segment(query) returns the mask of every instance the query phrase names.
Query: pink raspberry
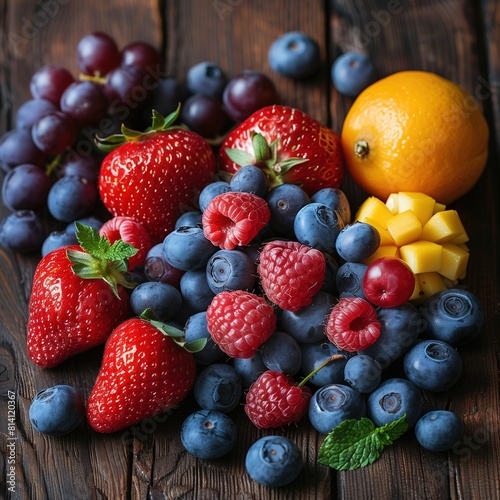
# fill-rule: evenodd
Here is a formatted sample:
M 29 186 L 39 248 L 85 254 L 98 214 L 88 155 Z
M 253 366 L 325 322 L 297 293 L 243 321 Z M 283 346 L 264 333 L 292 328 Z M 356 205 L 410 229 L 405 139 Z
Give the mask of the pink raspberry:
M 253 356 L 259 346 L 273 334 L 276 328 L 276 318 L 274 309 L 264 298 L 243 290 L 225 291 L 216 294 L 206 312 L 208 329 L 213 339 L 226 354 L 234 358 L 249 358 Z
M 347 298 L 341 298 L 337 304 L 333 307 L 328 319 L 325 332 L 330 341 L 335 344 L 338 348 L 351 352 L 365 349 L 376 341 L 380 334 L 380 324 L 377 318 L 376 309 L 367 301 L 358 297 L 351 297 Z
M 253 194 L 245 192 L 225 192 L 214 197 L 203 212 L 202 221 L 205 237 L 213 243 L 223 249 L 232 250 L 237 246 L 249 244 L 252 240 L 268 222 L 270 217 L 270 210 L 265 200 Z
M 281 308 L 293 312 L 312 303 L 313 298 L 322 286 L 325 278 L 326 262 L 323 254 L 318 250 L 307 246 L 295 241 L 284 241 L 276 240 L 266 244 L 260 253 L 258 271 L 261 281 L 262 288 L 267 297 L 275 304 Z

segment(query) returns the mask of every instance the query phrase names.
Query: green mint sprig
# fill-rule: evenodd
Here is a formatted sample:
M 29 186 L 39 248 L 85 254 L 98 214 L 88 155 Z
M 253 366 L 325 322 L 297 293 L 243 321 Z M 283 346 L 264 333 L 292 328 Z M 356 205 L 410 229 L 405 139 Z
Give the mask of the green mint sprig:
M 392 445 L 394 441 L 405 433 L 408 428 L 406 414 L 393 422 L 378 427 L 368 418 L 346 420 L 334 428 L 327 436 L 321 446 L 318 455 L 318 462 L 338 470 L 352 470 L 364 467 L 373 463 L 380 457 L 381 453 L 386 446 Z

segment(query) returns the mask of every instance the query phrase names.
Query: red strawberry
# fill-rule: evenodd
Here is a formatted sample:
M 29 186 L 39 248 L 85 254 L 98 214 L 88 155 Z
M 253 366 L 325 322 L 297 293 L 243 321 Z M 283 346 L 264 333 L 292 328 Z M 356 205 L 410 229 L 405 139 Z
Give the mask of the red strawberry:
M 312 393 L 307 386 L 298 387 L 292 379 L 287 377 L 282 373 L 269 370 L 263 373 L 251 386 L 246 396 L 246 400 L 245 411 L 248 416 L 254 425 L 260 428 L 274 428 L 299 421 L 307 412 Z
M 136 250 L 129 245 L 119 241 L 112 245 L 104 238 L 100 238 L 95 229 L 77 224 L 77 233 L 81 246 L 73 246 L 60 248 L 51 252 L 40 261 L 35 272 L 29 305 L 29 315 L 27 327 L 27 348 L 30 358 L 38 365 L 45 368 L 54 367 L 70 357 L 105 342 L 115 326 L 129 316 L 131 312 L 128 294 L 122 285 L 131 286 L 122 273 L 127 270 L 127 258 L 135 254 Z
M 276 318 L 273 307 L 266 302 L 264 298 L 243 290 L 225 291 L 216 294 L 206 312 L 208 330 L 214 340 L 225 353 L 234 358 L 249 358 L 253 356 L 259 346 L 264 342 L 274 333 L 276 326 Z
M 264 245 L 259 257 L 258 273 L 261 279 L 262 288 L 267 297 L 275 304 L 281 308 L 293 312 L 311 303 L 315 295 L 321 288 L 325 279 L 326 263 L 324 256 L 319 250 L 312 248 L 295 241 L 286 241 L 274 240 Z
M 93 429 L 100 432 L 109 433 L 117 431 L 172 408 L 183 400 L 194 384 L 196 370 L 194 358 L 190 353 L 154 324 L 141 318 L 131 318 L 118 325 L 113 331 L 106 344 L 101 368 L 87 403 L 87 419 Z
M 358 297 L 347 297 L 340 299 L 338 303 L 333 307 L 329 315 L 325 332 L 330 341 L 340 349 L 352 352 L 365 349 L 376 341 L 380 335 L 381 326 L 378 320 L 376 311 L 372 305 L 367 301 Z
M 240 245 L 247 245 L 269 221 L 270 215 L 270 210 L 265 200 L 254 194 L 243 192 L 227 192 L 218 195 L 212 199 L 203 213 L 202 219 L 204 234 L 213 244 L 219 246 L 223 249 L 231 250 Z
M 279 184 L 288 183 L 298 184 L 310 195 L 323 188 L 329 187 L 336 188 L 341 184 L 344 170 L 340 136 L 308 115 L 294 108 L 278 105 L 264 107 L 257 111 L 231 132 L 220 148 L 219 155 L 220 170 L 233 174 L 242 166 L 252 164 L 259 166 L 268 174 L 271 188 Z
M 106 208 L 115 216 L 128 216 L 140 222 L 153 238 L 153 242 L 161 242 L 169 232 L 174 229 L 176 219 L 181 215 L 183 207 L 192 206 L 200 190 L 213 179 L 215 171 L 215 157 L 209 144 L 199 134 L 179 128 L 171 127 L 178 115 L 178 110 L 164 119 L 158 112 L 153 112 L 153 126 L 143 133 L 130 130 L 122 126 L 122 134 L 98 140 L 100 149 L 109 153 L 102 162 L 99 180 L 99 193 Z

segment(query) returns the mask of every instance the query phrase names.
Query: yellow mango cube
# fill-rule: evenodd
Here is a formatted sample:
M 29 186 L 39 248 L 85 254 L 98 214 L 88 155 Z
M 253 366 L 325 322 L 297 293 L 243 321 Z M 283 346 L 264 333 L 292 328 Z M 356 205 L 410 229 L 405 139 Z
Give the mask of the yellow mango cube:
M 366 216 L 364 222 L 370 225 L 375 228 L 378 232 L 380 236 L 380 245 L 394 245 L 394 241 L 387 229 L 386 225 L 381 225 L 376 221 Z
M 417 192 L 400 192 L 398 198 L 398 213 L 401 213 L 410 210 L 415 213 L 421 224 L 423 225 L 432 217 L 435 204 L 435 200 L 431 197 L 423 193 Z
M 433 295 L 443 290 L 448 289 L 442 277 L 439 273 L 435 272 L 430 272 L 428 273 L 422 273 L 415 276 L 419 283 L 419 298 L 422 302 L 429 298 Z
M 441 266 L 440 274 L 452 281 L 459 279 L 459 277 L 465 276 L 469 258 L 469 253 L 461 248 L 460 246 L 450 243 L 445 243 L 442 245 Z
M 433 213 L 434 214 L 438 212 L 440 212 L 446 210 L 446 205 L 436 202 L 435 203 Z
M 399 194 L 397 193 L 391 193 L 387 199 L 386 201 L 386 205 L 393 214 L 395 215 L 400 212 L 399 211 L 399 201 L 398 203 L 399 198 Z
M 368 265 L 377 259 L 383 257 L 395 257 L 400 258 L 398 247 L 393 244 L 391 245 L 382 245 L 369 257 L 362 262 Z
M 422 297 L 421 299 L 419 281 L 417 276 L 415 276 L 415 283 L 414 290 L 409 300 L 409 301 L 414 303 L 419 304 L 424 301 Z M 423 297 L 423 293 L 422 291 L 422 295 Z
M 465 229 L 456 210 L 446 210 L 444 211 L 438 212 L 431 217 L 427 223 L 425 223 L 422 229 L 421 239 L 438 243 L 443 243 L 453 241 L 457 244 L 457 241 L 467 238 L 465 241 L 460 241 L 463 243 L 468 240 Z
M 388 230 L 394 241 L 399 247 L 420 239 L 422 232 L 422 225 L 416 215 L 410 210 L 394 215 L 386 221 Z
M 377 222 L 383 226 L 388 219 L 394 215 L 381 200 L 373 196 L 366 199 L 361 206 L 358 211 L 356 215 L 356 220 L 364 222 L 367 217 Z
M 442 249 L 441 245 L 427 241 L 418 241 L 405 245 L 400 248 L 400 256 L 412 270 L 414 274 L 433 272 L 440 272 L 442 265 Z

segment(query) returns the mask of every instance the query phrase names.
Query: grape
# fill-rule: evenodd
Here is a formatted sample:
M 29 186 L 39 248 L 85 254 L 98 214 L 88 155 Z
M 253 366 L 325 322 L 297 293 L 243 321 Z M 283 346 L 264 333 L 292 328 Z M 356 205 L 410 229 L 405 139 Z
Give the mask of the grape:
M 0 166 L 6 171 L 20 164 L 29 163 L 41 166 L 43 165 L 46 157 L 45 154 L 38 149 L 33 142 L 31 135 L 31 131 L 27 129 L 15 129 L 4 133 L 0 141 Z
M 62 95 L 64 91 L 74 80 L 72 74 L 64 67 L 57 65 L 48 65 L 41 68 L 33 74 L 30 84 L 30 89 L 32 96 L 36 99 L 45 99 L 58 106 Z
M 187 125 L 190 129 L 204 137 L 215 137 L 221 133 L 224 127 L 229 121 L 229 119 L 222 106 L 214 97 L 200 94 L 195 94 L 186 100 L 181 110 L 181 121 Z
M 41 221 L 34 211 L 28 210 L 21 210 L 9 214 L 2 222 L 0 226 L 0 243 L 6 247 L 21 253 L 30 253 L 40 250 L 45 238 L 45 232 Z
M 77 129 L 67 114 L 60 111 L 52 111 L 41 117 L 32 127 L 32 138 L 34 143 L 40 150 L 49 155 L 61 154 L 75 142 L 77 135 Z
M 74 155 L 61 166 L 61 174 L 64 176 L 69 176 L 74 175 L 88 179 L 92 183 L 96 184 L 98 178 L 100 166 L 100 161 L 95 156 L 91 155 L 84 156 L 78 155 Z
M 84 178 L 76 176 L 65 176 L 60 179 L 54 184 L 49 192 L 48 199 L 48 208 L 51 215 L 57 220 L 64 222 L 69 222 L 74 221 L 89 214 L 94 207 L 97 197 L 97 189 L 95 185 Z
M 79 41 L 77 48 L 77 65 L 82 72 L 87 75 L 98 75 L 103 76 L 113 69 L 119 66 L 121 57 L 115 41 L 107 34 L 100 32 L 95 32 L 85 36 Z
M 150 110 L 154 109 L 164 116 L 166 116 L 176 110 L 177 106 L 185 101 L 186 97 L 186 90 L 175 78 L 166 78 L 160 80 L 157 85 L 152 91 L 150 100 L 147 107 L 147 120 L 151 121 L 151 114 Z
M 122 57 L 122 65 L 139 67 L 143 69 L 151 68 L 155 70 L 161 66 L 162 62 L 162 58 L 160 52 L 154 47 L 146 42 L 137 41 L 129 44 L 122 50 L 121 59 Z
M 2 196 L 4 204 L 12 211 L 26 209 L 36 211 L 40 210 L 45 207 L 47 201 L 47 197 L 52 184 L 50 179 L 42 168 L 36 165 L 30 164 L 23 164 L 17 166 L 7 173 L 3 181 L 2 188 Z
M 58 107 L 50 101 L 43 99 L 33 99 L 25 102 L 20 106 L 16 114 L 16 124 L 17 128 L 23 128 L 30 129 L 35 122 L 45 114 L 51 111 L 57 111 Z
M 236 122 L 242 122 L 254 112 L 263 107 L 277 103 L 278 98 L 277 92 L 273 82 L 264 73 L 248 70 L 243 72 L 239 75 L 231 79 L 224 89 L 223 98 L 223 102 L 228 115 Z
M 83 81 L 73 83 L 66 89 L 61 98 L 61 109 L 64 113 L 68 114 L 75 124 L 80 127 L 95 125 L 105 116 L 108 106 L 108 101 L 101 85 L 91 81 Z
M 118 104 L 124 104 L 133 109 L 139 106 L 145 105 L 149 96 L 149 90 L 146 84 L 146 80 L 147 74 L 145 70 L 139 67 L 133 66 L 120 66 L 109 73 L 107 79 L 107 83 L 105 87 L 105 91 L 110 101 L 118 101 Z
M 209 95 L 218 99 L 222 97 L 223 92 L 228 80 L 221 68 L 216 63 L 204 61 L 206 62 L 201 62 L 191 67 L 186 74 L 186 84 L 189 90 L 194 94 L 200 94 Z

